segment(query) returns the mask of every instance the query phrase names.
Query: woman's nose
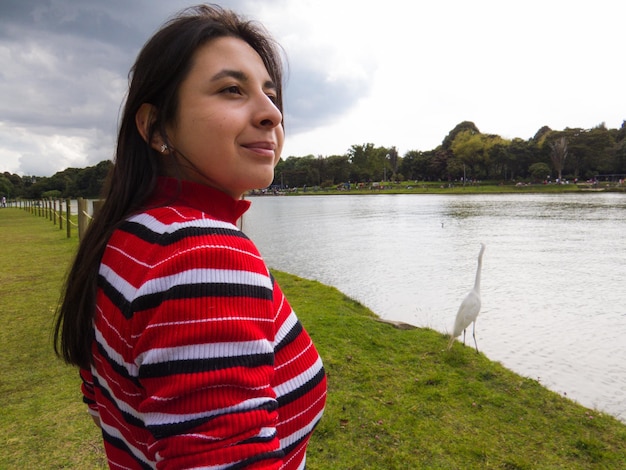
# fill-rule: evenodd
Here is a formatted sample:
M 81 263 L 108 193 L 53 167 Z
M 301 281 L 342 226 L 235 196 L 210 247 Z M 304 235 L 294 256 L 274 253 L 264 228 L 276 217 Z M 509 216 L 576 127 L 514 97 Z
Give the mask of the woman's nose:
M 282 121 L 282 114 L 274 102 L 269 96 L 263 95 L 260 105 L 259 112 L 257 120 L 259 126 L 272 128 L 278 126 Z

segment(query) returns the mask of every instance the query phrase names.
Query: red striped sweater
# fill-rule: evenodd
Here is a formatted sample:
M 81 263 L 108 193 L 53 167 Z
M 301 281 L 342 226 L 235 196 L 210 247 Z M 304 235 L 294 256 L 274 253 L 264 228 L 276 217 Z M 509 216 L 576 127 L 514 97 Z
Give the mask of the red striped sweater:
M 111 236 L 100 266 L 92 369 L 82 371 L 84 400 L 100 419 L 109 466 L 115 469 L 140 468 L 178 469 L 199 468 L 224 469 L 229 468 L 304 469 L 307 442 L 322 414 L 326 396 L 326 378 L 319 355 L 252 242 L 234 225 L 251 203 L 234 200 L 221 192 L 185 181 L 179 193 L 177 180 L 162 178 L 149 209 L 130 218 Z

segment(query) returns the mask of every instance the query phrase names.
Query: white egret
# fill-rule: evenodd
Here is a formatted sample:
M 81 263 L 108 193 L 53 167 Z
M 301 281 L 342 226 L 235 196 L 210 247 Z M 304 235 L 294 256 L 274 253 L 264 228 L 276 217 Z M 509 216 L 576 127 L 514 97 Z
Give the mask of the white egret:
M 472 323 L 472 333 L 476 349 L 478 351 L 475 334 L 475 323 L 481 308 L 480 283 L 481 278 L 482 258 L 486 246 L 482 242 L 478 258 L 478 260 L 474 286 L 463 300 L 457 313 L 452 334 L 448 346 L 449 350 L 452 346 L 455 339 L 463 332 L 463 344 L 465 344 L 465 333 L 468 326 Z

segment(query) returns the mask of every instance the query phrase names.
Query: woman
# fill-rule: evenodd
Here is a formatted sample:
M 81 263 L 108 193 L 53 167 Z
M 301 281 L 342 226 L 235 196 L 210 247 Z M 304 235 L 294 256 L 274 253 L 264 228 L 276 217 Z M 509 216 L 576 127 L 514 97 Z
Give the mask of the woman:
M 131 71 L 130 85 L 120 125 L 115 163 L 106 188 L 104 204 L 86 232 L 67 280 L 55 330 L 55 350 L 65 361 L 80 367 L 84 400 L 102 432 L 110 468 L 269 468 L 304 469 L 307 442 L 324 409 L 327 380 L 318 354 L 251 241 L 235 225 L 250 203 L 241 198 L 246 191 L 270 185 L 283 145 L 281 57 L 276 46 L 260 26 L 219 7 L 202 5 L 184 11 L 164 25 L 144 46 Z

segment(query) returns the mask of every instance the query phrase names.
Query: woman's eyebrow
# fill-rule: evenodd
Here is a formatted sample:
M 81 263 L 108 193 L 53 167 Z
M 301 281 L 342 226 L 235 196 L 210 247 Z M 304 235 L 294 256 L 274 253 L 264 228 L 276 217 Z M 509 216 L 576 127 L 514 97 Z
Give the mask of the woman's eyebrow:
M 241 81 L 246 82 L 248 81 L 248 77 L 245 73 L 236 70 L 224 69 L 214 75 L 211 79 L 211 81 L 216 81 L 226 77 L 234 78 Z
M 249 82 L 249 76 L 243 72 L 238 70 L 224 69 L 215 74 L 211 79 L 211 81 L 216 81 L 228 77 L 236 79 L 243 82 Z M 272 80 L 268 80 L 263 83 L 264 88 L 275 90 L 278 89 L 276 85 Z

